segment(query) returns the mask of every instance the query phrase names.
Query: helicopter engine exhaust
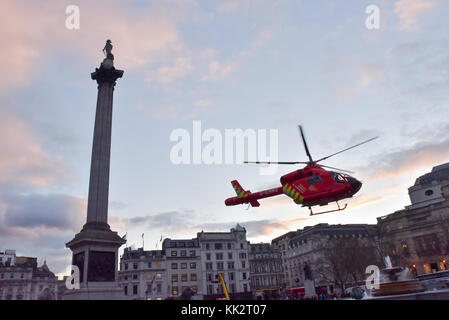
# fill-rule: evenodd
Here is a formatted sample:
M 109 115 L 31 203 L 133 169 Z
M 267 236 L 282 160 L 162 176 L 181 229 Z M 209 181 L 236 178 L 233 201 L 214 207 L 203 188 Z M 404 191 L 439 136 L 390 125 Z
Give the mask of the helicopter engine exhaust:
M 296 180 L 304 177 L 302 168 L 296 171 L 285 175 L 280 178 L 280 181 L 282 185 L 285 185 L 287 183 L 288 183 L 292 182 Z

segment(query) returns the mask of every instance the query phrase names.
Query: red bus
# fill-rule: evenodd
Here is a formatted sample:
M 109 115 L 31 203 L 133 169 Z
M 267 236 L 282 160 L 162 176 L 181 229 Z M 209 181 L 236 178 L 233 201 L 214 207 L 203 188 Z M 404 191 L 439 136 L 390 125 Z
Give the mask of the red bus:
M 305 291 L 304 287 L 297 287 L 295 288 L 291 288 L 287 290 L 287 295 L 288 299 L 292 300 L 296 300 L 303 299 L 305 295 Z M 315 286 L 315 289 L 317 296 L 322 293 L 322 294 L 327 295 L 327 286 Z

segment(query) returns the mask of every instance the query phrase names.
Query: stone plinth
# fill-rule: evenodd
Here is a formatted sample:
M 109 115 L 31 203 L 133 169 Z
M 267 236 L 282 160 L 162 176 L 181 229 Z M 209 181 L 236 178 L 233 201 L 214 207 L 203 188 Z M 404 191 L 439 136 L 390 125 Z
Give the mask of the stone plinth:
M 304 280 L 304 288 L 305 292 L 304 299 L 315 299 L 317 296 L 314 283 L 312 280 L 305 279 L 307 280 Z

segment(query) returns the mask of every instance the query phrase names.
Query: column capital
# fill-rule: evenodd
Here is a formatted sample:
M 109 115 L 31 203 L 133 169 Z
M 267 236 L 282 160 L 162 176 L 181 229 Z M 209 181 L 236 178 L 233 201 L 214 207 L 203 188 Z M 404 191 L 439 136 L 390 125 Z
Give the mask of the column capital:
M 106 84 L 115 85 L 115 81 L 123 76 L 124 71 L 122 70 L 115 69 L 113 66 L 108 68 L 103 66 L 103 63 L 100 68 L 96 68 L 95 72 L 91 73 L 91 76 L 92 80 L 96 80 L 98 84 L 99 85 Z

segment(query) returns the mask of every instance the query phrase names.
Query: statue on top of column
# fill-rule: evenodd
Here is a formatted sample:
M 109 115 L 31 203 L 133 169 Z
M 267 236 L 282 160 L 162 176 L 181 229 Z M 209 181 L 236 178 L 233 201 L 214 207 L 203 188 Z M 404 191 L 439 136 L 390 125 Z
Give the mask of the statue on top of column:
M 107 59 L 114 60 L 114 57 L 112 53 L 111 52 L 113 47 L 111 43 L 111 40 L 107 40 L 104 48 L 103 49 L 103 53 L 105 54 L 106 58 Z
M 102 69 L 103 68 L 110 69 L 114 66 L 114 56 L 111 52 L 113 47 L 111 43 L 111 40 L 107 40 L 105 45 L 103 49 L 103 53 L 104 53 L 106 57 L 101 64 Z

